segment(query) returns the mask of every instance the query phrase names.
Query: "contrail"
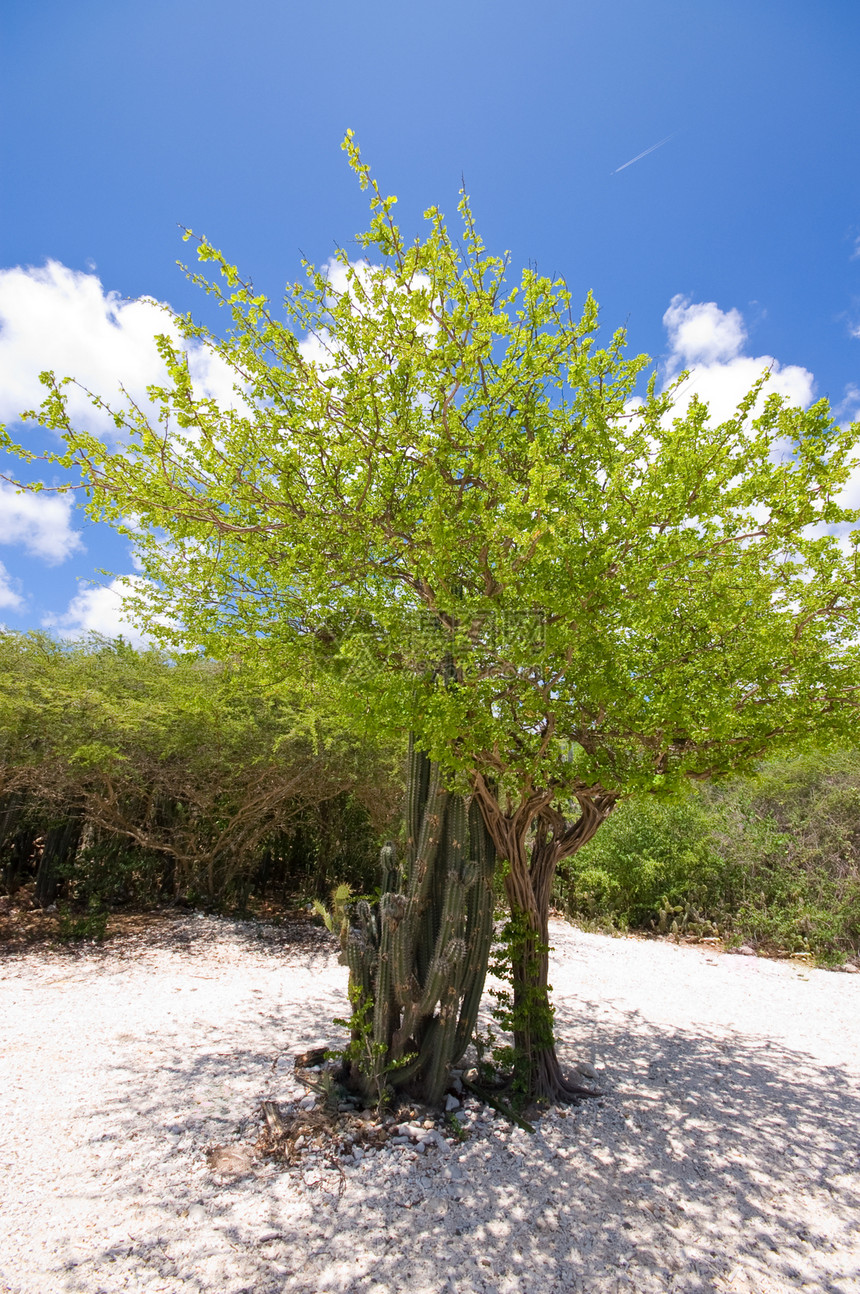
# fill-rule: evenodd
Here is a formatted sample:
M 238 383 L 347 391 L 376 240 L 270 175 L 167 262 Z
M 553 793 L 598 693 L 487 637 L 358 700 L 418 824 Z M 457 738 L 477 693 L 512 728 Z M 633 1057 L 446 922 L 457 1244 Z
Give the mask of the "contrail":
M 673 133 L 656 143 L 631 159 L 610 174 L 617 174 L 662 146 L 672 138 L 678 132 Z

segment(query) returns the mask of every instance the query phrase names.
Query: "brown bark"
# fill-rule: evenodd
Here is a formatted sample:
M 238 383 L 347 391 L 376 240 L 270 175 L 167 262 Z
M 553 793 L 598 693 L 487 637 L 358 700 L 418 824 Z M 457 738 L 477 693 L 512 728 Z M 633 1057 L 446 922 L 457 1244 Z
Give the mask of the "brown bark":
M 593 1093 L 589 1088 L 565 1078 L 556 1054 L 548 982 L 548 924 L 552 885 L 558 861 L 575 853 L 591 839 L 613 809 L 617 797 L 601 788 L 586 788 L 577 797 L 581 814 L 571 825 L 552 804 L 553 792 L 528 789 L 519 805 L 504 812 L 484 778 L 478 775 L 474 783 L 475 794 L 500 859 L 509 863 L 504 885 L 512 917 L 528 930 L 524 940 L 514 951 L 512 971 L 515 1020 L 514 1045 L 525 1071 L 519 1076 L 532 1100 L 562 1101 Z M 531 831 L 533 836 L 530 850 L 526 841 Z

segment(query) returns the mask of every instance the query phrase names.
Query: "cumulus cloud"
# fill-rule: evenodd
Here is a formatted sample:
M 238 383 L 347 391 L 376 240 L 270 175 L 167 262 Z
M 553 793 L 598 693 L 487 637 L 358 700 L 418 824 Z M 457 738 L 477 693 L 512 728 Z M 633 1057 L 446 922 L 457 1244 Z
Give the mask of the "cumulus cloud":
M 860 386 L 854 383 L 848 383 L 845 388 L 843 398 L 837 405 L 833 406 L 833 412 L 836 417 L 844 419 L 846 424 L 860 419 Z
M 85 587 L 74 596 L 64 614 L 46 616 L 42 622 L 44 627 L 55 630 L 63 637 L 74 639 L 84 637 L 91 632 L 110 638 L 121 636 L 138 648 L 144 648 L 150 645 L 152 640 L 127 619 L 123 609 L 123 598 L 132 592 L 140 577 L 129 575 L 115 578 L 107 585 Z
M 14 610 L 20 609 L 23 605 L 24 600 L 16 587 L 17 583 L 9 574 L 4 565 L 0 562 L 0 608 L 6 608 Z
M 73 500 L 69 495 L 19 493 L 11 486 L 0 482 L 0 543 L 22 546 L 28 554 L 42 559 L 50 565 L 61 563 L 73 553 L 83 548 L 80 535 L 72 526 Z
M 68 376 L 114 405 L 123 405 L 119 387 L 124 387 L 137 403 L 147 406 L 146 386 L 163 382 L 166 376 L 154 342 L 155 334 L 166 334 L 178 342 L 178 332 L 167 310 L 152 298 L 125 300 L 116 292 L 105 290 L 96 274 L 75 271 L 51 259 L 42 268 L 16 267 L 0 270 L 0 421 L 15 421 L 24 409 L 38 407 L 45 393 L 38 379 L 41 371 L 53 370 L 58 378 Z M 198 393 L 213 396 L 224 408 L 240 404 L 232 388 L 235 378 L 225 364 L 204 345 L 186 345 L 192 377 Z M 106 414 L 94 409 L 84 392 L 72 385 L 66 388 L 70 412 L 78 426 L 99 435 L 115 430 Z
M 675 295 L 662 319 L 669 335 L 670 348 L 666 365 L 667 382 L 673 379 L 683 370 L 689 370 L 690 375 L 678 396 L 679 413 L 685 409 L 694 393 L 709 404 L 713 422 L 727 420 L 766 368 L 771 374 L 765 393 L 777 392 L 794 404 L 805 408 L 811 403 L 814 391 L 814 377 L 807 369 L 794 365 L 781 365 L 771 356 L 752 357 L 743 353 L 748 336 L 742 316 L 737 309 L 722 311 L 715 302 L 695 303 L 682 295 Z

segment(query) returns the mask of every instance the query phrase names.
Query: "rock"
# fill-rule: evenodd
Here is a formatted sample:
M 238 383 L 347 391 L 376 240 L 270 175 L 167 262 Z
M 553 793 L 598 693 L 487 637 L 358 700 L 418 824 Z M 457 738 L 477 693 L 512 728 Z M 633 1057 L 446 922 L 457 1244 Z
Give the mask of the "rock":
M 296 1067 L 308 1069 L 321 1065 L 324 1061 L 328 1048 L 325 1043 L 316 1043 L 307 1049 L 294 1054 L 294 1062 Z
M 748 956 L 757 956 L 756 950 L 748 944 L 745 944 L 736 949 L 737 955 Z
M 299 1109 L 308 1111 L 314 1109 L 316 1105 L 316 1096 L 312 1095 L 308 1095 L 301 1099 L 298 1104 Z
M 451 1094 L 447 1094 L 445 1109 L 447 1113 L 461 1108 L 461 1102 L 457 1097 Z
M 589 1062 L 580 1062 L 575 1065 L 575 1070 L 581 1075 L 591 1080 L 596 1081 L 600 1078 L 596 1069 Z
M 195 1204 L 190 1206 L 187 1215 L 190 1222 L 199 1223 L 205 1220 L 205 1210 L 201 1204 Z
M 417 1154 L 422 1155 L 425 1153 L 426 1148 L 424 1142 L 417 1142 L 414 1148 L 414 1150 Z
M 845 973 L 856 974 L 860 973 L 860 967 L 850 962 L 847 962 L 836 968 Z
M 252 1161 L 249 1151 L 243 1147 L 232 1145 L 213 1147 L 207 1154 L 207 1160 L 210 1170 L 215 1173 L 234 1176 L 245 1175 L 251 1171 Z
M 363 1149 L 358 1146 L 354 1146 L 352 1150 L 352 1156 L 356 1162 L 360 1162 L 364 1157 L 365 1153 Z
M 421 1126 L 414 1123 L 402 1123 L 396 1129 L 397 1135 L 405 1136 L 415 1141 L 419 1140 L 422 1136 L 425 1130 Z

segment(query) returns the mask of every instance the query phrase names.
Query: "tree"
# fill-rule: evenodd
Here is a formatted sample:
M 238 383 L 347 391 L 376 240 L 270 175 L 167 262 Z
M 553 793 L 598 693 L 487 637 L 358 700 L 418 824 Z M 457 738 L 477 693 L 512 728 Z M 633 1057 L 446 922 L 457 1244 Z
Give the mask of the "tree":
M 370 203 L 372 220 L 360 243 L 373 258 L 352 262 L 342 249 L 327 273 L 313 269 L 287 292 L 284 321 L 209 241 L 198 241 L 198 257 L 221 277 L 192 276 L 228 311 L 233 329 L 221 338 L 185 317 L 173 320 L 186 341 L 208 344 L 236 375 L 235 407 L 223 408 L 196 393 L 182 347 L 159 339 L 170 380 L 151 393 L 158 415 L 133 407 L 112 410 L 122 439 L 113 447 L 72 427 L 61 382 L 45 374 L 48 396 L 38 417 L 65 437 L 65 452 L 51 460 L 81 472 L 90 512 L 135 538 L 148 581 L 131 599 L 141 617 L 162 616 L 163 635 L 220 656 L 253 651 L 276 672 L 301 672 L 315 689 L 336 688 L 342 710 L 376 734 L 409 729 L 452 791 L 477 803 L 503 869 L 507 896 L 520 933 L 515 949 L 513 1025 L 531 1096 L 555 1098 L 571 1093 L 554 1054 L 547 989 L 547 920 L 553 869 L 594 835 L 620 797 L 635 789 L 668 794 L 685 780 L 718 777 L 816 733 L 843 734 L 856 722 L 858 671 L 857 533 L 839 538 L 859 517 L 840 504 L 859 428 L 837 426 L 824 400 L 803 411 L 766 392 L 766 374 L 727 421 L 714 426 L 702 401 L 679 408 L 679 382 L 661 393 L 646 356 L 627 358 L 622 330 L 602 349 L 596 345 L 598 312 L 591 295 L 577 317 L 568 286 L 529 269 L 510 287 L 507 258 L 487 253 L 461 194 L 462 250 L 435 207 L 426 212 L 430 232 L 408 244 L 350 135 L 343 144 Z

